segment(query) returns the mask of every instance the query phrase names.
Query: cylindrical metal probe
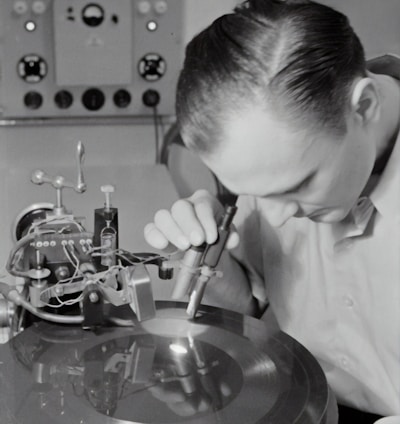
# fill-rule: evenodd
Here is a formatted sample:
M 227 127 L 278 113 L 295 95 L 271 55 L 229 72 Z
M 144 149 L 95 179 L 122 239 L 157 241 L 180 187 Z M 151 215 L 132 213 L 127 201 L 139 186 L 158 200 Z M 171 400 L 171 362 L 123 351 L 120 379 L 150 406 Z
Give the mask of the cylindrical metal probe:
M 214 275 L 214 268 L 217 266 L 228 239 L 233 219 L 238 207 L 234 205 L 228 205 L 218 227 L 218 237 L 215 243 L 207 245 L 205 252 L 202 258 L 201 269 L 201 273 L 192 290 L 189 299 L 189 303 L 186 310 L 187 314 L 192 318 L 194 318 L 196 314 L 203 297 L 206 286 L 211 277 Z
M 179 272 L 176 279 L 171 298 L 175 300 L 181 299 L 188 294 L 192 284 L 193 278 L 199 271 L 200 267 L 200 263 L 205 249 L 205 245 L 200 246 L 193 246 L 186 251 L 180 262 Z

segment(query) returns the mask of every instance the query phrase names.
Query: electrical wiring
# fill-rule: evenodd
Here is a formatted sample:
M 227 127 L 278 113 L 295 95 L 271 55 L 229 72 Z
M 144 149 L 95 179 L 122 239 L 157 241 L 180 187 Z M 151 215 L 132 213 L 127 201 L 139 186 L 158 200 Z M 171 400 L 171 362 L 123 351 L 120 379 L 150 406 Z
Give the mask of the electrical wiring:
M 164 124 L 162 118 L 159 114 L 158 111 L 157 106 L 152 106 L 153 112 L 153 122 L 155 133 L 155 148 L 156 152 L 155 158 L 156 164 L 160 164 L 161 162 L 161 149 L 160 140 L 164 140 L 165 133 Z
M 83 292 L 88 282 L 95 285 L 111 288 L 117 291 L 117 277 L 120 270 L 126 268 L 126 264 L 136 266 L 157 261 L 166 257 L 159 254 L 136 254 L 120 249 L 109 249 L 105 252 L 102 246 L 94 246 L 88 242 L 86 254 L 92 257 L 114 254 L 119 258 L 118 263 L 103 271 L 90 275 L 90 279 L 80 268 L 81 264 L 78 252 L 72 240 L 65 240 L 61 244 L 65 258 L 72 267 L 73 273 L 70 277 L 60 280 L 54 284 L 44 288 L 39 293 L 39 298 L 45 307 L 56 309 L 81 303 L 84 298 Z M 57 230 L 44 228 L 44 226 L 55 219 L 46 219 L 32 225 L 27 234 L 20 239 L 14 246 L 9 256 L 5 269 L 12 275 L 27 278 L 26 271 L 18 270 L 17 267 L 23 257 L 22 249 L 30 244 L 42 235 L 61 233 L 67 230 L 70 223 L 69 220 L 59 220 L 60 223 L 69 224 Z M 10 287 L 9 291 L 3 286 L 1 291 L 3 295 L 24 310 L 41 319 L 57 323 L 72 324 L 81 324 L 85 318 L 81 315 L 64 316 L 44 311 L 30 303 L 28 291 L 24 296 L 20 294 L 15 287 Z M 76 297 L 67 300 L 63 299 L 64 295 L 76 293 Z M 131 327 L 132 321 L 127 320 L 117 324 Z M 168 254 L 169 258 L 173 257 L 178 251 Z M 115 286 L 110 278 L 115 278 Z M 53 298 L 53 302 L 48 301 Z
M 19 294 L 15 287 L 11 287 L 4 283 L 0 283 L 0 292 L 9 300 L 13 303 L 17 305 L 22 307 L 34 315 L 41 319 L 57 323 L 68 324 L 79 324 L 83 322 L 84 317 L 81 315 L 69 315 L 67 316 L 57 315 L 40 311 L 28 302 L 29 301 Z
M 63 244 L 62 242 L 62 247 L 65 254 L 67 258 L 74 268 L 75 268 L 76 272 L 80 272 L 79 269 L 80 262 L 73 250 L 73 246 L 70 245 L 65 243 Z M 71 258 L 72 256 L 72 260 Z
M 57 292 L 57 288 L 61 286 L 62 288 L 62 295 L 67 294 L 82 292 L 85 286 L 85 282 L 82 280 L 78 282 L 64 282 L 61 280 L 56 284 L 52 286 L 43 289 L 40 293 L 40 298 L 44 305 L 53 308 L 58 308 L 63 306 L 69 301 L 63 301 L 59 298 L 59 294 Z M 60 303 L 56 305 L 54 304 L 50 304 L 44 300 L 48 297 L 51 298 L 56 298 Z M 82 300 L 78 297 L 77 299 L 73 299 L 73 304 L 77 303 Z M 71 281 L 71 278 L 67 279 Z M 50 295 L 47 295 L 48 292 Z
M 157 265 L 160 278 L 167 279 L 172 275 L 172 263 L 167 265 L 168 257 L 152 253 L 133 253 L 118 249 L 118 209 L 111 207 L 109 194 L 113 191 L 106 186 L 100 188 L 107 195 L 104 209 L 95 209 L 94 231 L 85 230 L 84 222 L 85 218 L 76 218 L 70 210 L 64 207 L 62 194 L 65 187 L 81 193 L 87 188 L 82 175 L 83 149 L 79 141 L 76 157 L 78 162 L 78 177 L 76 185 L 62 176 L 53 177 L 40 170 L 33 171 L 31 179 L 34 184 L 50 183 L 56 190 L 56 205 L 45 203 L 35 204 L 25 209 L 16 217 L 12 234 L 13 240 L 17 240 L 11 250 L 5 265 L 6 277 L 12 277 L 13 281 L 10 286 L 0 285 L 0 294 L 7 298 L 0 303 L 10 321 L 10 327 L 15 321 L 17 330 L 37 322 L 37 318 L 55 323 L 76 324 L 83 323 L 82 327 L 86 329 L 103 325 L 107 320 L 115 307 L 126 306 L 125 310 L 132 310 L 139 320 L 148 318 L 153 314 L 154 304 L 150 275 L 147 271 L 146 264 Z M 156 162 L 159 163 L 161 143 L 164 136 L 164 121 L 157 108 L 160 98 L 158 92 L 149 90 L 149 106 L 153 107 L 156 144 Z M 134 325 L 132 321 L 115 317 L 114 324 L 130 326 Z
M 57 300 L 59 304 L 50 304 L 42 300 L 45 306 L 53 308 L 60 308 L 64 306 L 70 306 L 80 302 L 84 299 L 82 293 L 76 298 L 63 301 L 57 293 L 57 287 L 62 286 L 63 294 L 67 294 L 69 292 L 76 292 L 80 291 L 82 292 L 86 284 L 85 280 L 80 282 L 81 283 L 74 283 L 73 280 L 84 277 L 83 273 L 79 269 L 79 261 L 74 254 L 73 258 L 76 262 L 74 263 L 68 255 L 74 252 L 68 252 L 68 244 L 62 247 L 64 247 L 66 255 L 71 264 L 75 267 L 75 272 L 73 276 L 63 280 L 59 280 L 55 285 L 46 288 L 40 292 L 40 298 L 42 299 L 47 292 L 51 292 L 51 297 Z M 102 285 L 108 277 L 124 267 L 120 265 L 115 265 L 105 271 L 91 275 L 90 280 L 92 284 L 97 284 Z M 69 290 L 75 285 L 73 290 Z
M 36 230 L 35 232 L 28 234 L 24 236 L 19 240 L 18 240 L 12 248 L 7 261 L 6 265 L 6 269 L 9 274 L 16 276 L 26 277 L 26 274 L 24 272 L 16 270 L 14 267 L 16 263 L 15 259 L 16 259 L 19 250 L 26 246 L 36 238 L 36 237 L 41 235 L 54 233 L 54 230 Z M 21 255 L 18 259 L 21 259 Z
M 57 304 L 52 304 L 45 302 L 43 302 L 43 306 L 46 306 L 51 308 L 56 309 L 66 306 L 71 306 L 80 302 L 83 300 L 83 295 L 81 294 L 76 298 L 74 299 L 70 299 L 66 301 L 62 301 L 57 295 L 53 296 L 56 298 L 59 303 Z
M 28 233 L 29 233 L 40 227 L 44 225 L 50 224 L 54 222 L 64 223 L 69 225 L 72 224 L 78 228 L 79 232 L 83 232 L 85 231 L 82 225 L 78 223 L 78 222 L 68 218 L 54 216 L 56 217 L 50 217 L 40 220 L 33 222 L 30 227 L 28 231 Z M 64 227 L 60 230 L 56 232 L 58 232 L 62 233 L 66 227 Z
M 63 282 L 63 290 L 65 294 L 65 288 L 69 287 L 70 283 L 77 278 L 82 278 L 83 274 L 79 268 L 80 262 L 79 260 L 73 251 L 73 247 L 67 244 L 62 244 L 63 250 L 68 260 L 74 268 L 74 274 Z M 51 297 L 56 299 L 58 302 L 58 304 L 51 304 L 43 301 L 44 305 L 53 308 L 60 308 L 64 306 L 71 306 L 80 302 L 83 300 L 83 294 L 81 293 L 77 298 L 73 299 L 69 299 L 65 301 L 61 300 L 54 286 L 58 286 L 62 281 L 58 281 L 56 285 L 49 287 L 45 289 L 40 292 L 40 298 L 42 299 L 44 294 L 50 290 L 52 295 Z
M 131 253 L 121 249 L 118 249 L 115 253 L 117 254 L 116 255 L 132 265 L 145 264 L 149 262 L 154 261 L 160 259 L 164 259 L 166 255 L 160 255 L 158 254 L 150 256 L 143 257 L 138 255 L 138 254 Z M 177 250 L 167 255 L 168 258 L 170 259 L 174 256 L 181 253 L 179 250 Z M 133 258 L 138 259 L 138 262 L 134 262 L 130 260 L 128 256 L 132 257 Z

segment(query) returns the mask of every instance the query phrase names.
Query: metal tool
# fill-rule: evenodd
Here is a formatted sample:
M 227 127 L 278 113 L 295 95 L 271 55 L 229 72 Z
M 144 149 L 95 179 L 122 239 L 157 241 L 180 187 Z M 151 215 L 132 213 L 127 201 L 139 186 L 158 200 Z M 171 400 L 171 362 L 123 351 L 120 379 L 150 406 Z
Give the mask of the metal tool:
M 228 205 L 226 208 L 218 226 L 218 235 L 217 239 L 214 243 L 205 245 L 204 252 L 201 258 L 200 267 L 200 274 L 194 283 L 189 296 L 189 302 L 186 311 L 191 318 L 194 318 L 203 297 L 205 289 L 211 277 L 216 275 L 216 269 L 223 251 L 225 247 L 231 231 L 231 225 L 237 209 L 236 205 Z

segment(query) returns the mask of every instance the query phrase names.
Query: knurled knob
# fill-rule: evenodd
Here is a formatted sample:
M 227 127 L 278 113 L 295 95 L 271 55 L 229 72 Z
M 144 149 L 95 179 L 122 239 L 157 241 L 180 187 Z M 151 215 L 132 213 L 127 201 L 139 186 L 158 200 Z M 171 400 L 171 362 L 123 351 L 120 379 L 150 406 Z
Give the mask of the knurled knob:
M 104 193 L 113 193 L 115 191 L 115 187 L 112 185 L 105 185 L 101 186 L 101 191 Z
M 102 187 L 101 185 L 101 190 L 105 195 L 105 206 L 106 210 L 110 210 L 111 206 L 111 193 L 114 193 L 115 189 L 113 185 L 103 185 Z

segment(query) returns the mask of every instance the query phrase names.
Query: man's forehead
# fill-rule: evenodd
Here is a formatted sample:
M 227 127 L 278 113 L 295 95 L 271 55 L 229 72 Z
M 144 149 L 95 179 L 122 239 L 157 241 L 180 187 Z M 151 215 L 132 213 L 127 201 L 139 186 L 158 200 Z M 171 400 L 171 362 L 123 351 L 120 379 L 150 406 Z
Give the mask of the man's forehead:
M 260 162 L 271 169 L 271 172 L 278 171 L 289 162 L 301 162 L 308 151 L 315 141 L 316 137 L 305 131 L 301 131 L 282 120 L 277 119 L 270 113 L 256 108 L 253 110 L 248 110 L 227 122 L 223 131 L 223 139 L 219 151 L 215 156 L 222 163 L 229 165 L 229 160 L 234 159 L 238 161 L 237 165 L 254 165 Z

